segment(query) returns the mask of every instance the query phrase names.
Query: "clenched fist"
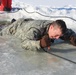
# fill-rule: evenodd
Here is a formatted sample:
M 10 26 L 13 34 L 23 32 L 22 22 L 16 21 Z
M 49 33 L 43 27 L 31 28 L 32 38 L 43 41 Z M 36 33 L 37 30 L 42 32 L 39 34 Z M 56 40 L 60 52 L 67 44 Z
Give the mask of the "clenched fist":
M 74 34 L 70 36 L 70 40 L 71 44 L 74 44 L 72 45 L 76 46 L 76 34 Z
M 42 48 L 49 47 L 51 44 L 51 40 L 48 35 L 44 35 L 40 40 L 40 45 Z

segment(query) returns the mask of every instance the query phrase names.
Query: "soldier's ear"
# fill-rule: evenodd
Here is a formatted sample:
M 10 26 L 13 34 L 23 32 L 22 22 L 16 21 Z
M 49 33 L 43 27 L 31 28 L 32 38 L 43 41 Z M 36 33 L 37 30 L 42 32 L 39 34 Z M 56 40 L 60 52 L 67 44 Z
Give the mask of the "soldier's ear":
M 53 29 L 55 27 L 52 25 L 51 24 L 50 29 Z

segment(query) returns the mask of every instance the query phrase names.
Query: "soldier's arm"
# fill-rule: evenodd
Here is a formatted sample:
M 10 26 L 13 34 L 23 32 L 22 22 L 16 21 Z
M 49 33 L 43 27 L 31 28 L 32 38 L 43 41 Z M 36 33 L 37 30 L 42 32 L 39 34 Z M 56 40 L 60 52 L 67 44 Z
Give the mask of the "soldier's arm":
M 24 36 L 24 38 L 22 40 L 21 44 L 22 48 L 24 48 L 26 50 L 40 50 L 41 48 L 40 44 L 40 40 L 39 40 L 41 37 L 40 31 L 36 28 L 30 28 L 26 33 Z
M 72 45 L 76 46 L 76 33 L 71 29 L 67 29 L 65 34 L 59 38 L 65 41 L 69 41 Z

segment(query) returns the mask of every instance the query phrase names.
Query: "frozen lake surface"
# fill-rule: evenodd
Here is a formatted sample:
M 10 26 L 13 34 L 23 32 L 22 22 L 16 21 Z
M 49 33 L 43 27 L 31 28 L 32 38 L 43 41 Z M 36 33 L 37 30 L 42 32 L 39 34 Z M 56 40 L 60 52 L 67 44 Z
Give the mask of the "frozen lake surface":
M 0 37 L 0 75 L 68 75 L 66 74 L 72 75 L 76 75 L 76 64 L 70 62 L 65 60 L 52 55 L 43 51 L 41 52 L 35 51 L 31 51 L 25 50 L 21 48 L 19 43 L 21 42 L 17 39 L 8 37 L 4 38 L 6 37 Z M 56 44 L 58 45 L 53 45 L 51 51 L 52 53 L 57 54 L 73 61 L 76 61 L 76 48 L 68 44 L 63 45 L 65 44 Z

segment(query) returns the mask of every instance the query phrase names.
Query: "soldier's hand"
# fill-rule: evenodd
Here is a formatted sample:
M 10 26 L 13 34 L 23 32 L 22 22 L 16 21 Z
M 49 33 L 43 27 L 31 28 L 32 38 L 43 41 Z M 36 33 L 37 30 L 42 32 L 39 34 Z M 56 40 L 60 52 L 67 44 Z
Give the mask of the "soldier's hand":
M 49 47 L 51 44 L 51 42 L 48 35 L 44 35 L 40 40 L 40 45 L 42 48 Z
M 76 46 L 76 34 L 74 34 L 70 36 L 70 41 L 72 45 Z

